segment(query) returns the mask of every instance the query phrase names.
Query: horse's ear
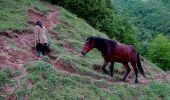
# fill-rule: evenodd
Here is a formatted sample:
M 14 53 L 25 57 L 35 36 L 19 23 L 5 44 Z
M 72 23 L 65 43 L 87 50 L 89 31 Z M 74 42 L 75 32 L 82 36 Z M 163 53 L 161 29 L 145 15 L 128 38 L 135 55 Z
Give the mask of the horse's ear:
M 91 38 L 89 37 L 87 37 L 86 40 L 87 41 Z
M 93 37 L 91 36 L 89 37 L 87 37 L 86 41 L 92 41 L 93 39 Z

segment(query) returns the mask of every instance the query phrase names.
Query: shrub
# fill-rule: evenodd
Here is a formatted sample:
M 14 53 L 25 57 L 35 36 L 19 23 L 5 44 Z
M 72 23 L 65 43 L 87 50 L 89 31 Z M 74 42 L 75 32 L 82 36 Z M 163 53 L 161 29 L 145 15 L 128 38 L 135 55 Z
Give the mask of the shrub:
M 148 51 L 147 56 L 150 57 L 148 58 L 152 60 L 152 62 L 156 63 L 158 66 L 164 70 L 169 70 L 170 68 L 170 41 L 167 36 L 165 36 L 161 34 L 160 34 L 155 38 L 153 39 L 152 43 L 151 43 L 149 48 Z

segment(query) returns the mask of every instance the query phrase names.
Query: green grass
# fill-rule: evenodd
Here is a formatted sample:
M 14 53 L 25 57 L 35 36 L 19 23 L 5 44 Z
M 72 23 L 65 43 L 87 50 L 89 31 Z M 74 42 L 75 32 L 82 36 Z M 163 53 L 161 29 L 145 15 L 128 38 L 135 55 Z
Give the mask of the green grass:
M 32 7 L 33 8 L 39 11 L 44 12 L 48 11 L 47 3 L 43 3 L 38 1 L 39 0 L 14 0 L 16 1 L 12 0 L 0 0 L 0 23 L 1 23 L 0 27 L 0 31 L 6 31 L 18 29 L 24 30 L 29 28 L 28 25 L 27 21 L 28 17 L 26 12 L 28 8 Z
M 36 62 L 30 62 L 26 67 L 30 72 L 30 74 L 26 77 L 21 80 L 22 84 L 23 87 L 19 88 L 17 91 L 18 96 L 21 98 L 25 95 L 27 94 L 29 99 L 61 99 L 59 100 L 66 99 L 79 99 L 82 95 L 84 98 L 93 99 L 99 99 L 101 94 L 106 94 L 102 96 L 110 95 L 99 88 L 95 85 L 89 84 L 89 80 L 91 80 L 87 77 L 88 78 L 83 78 L 79 76 L 70 76 L 69 74 L 63 73 L 60 72 L 55 70 L 53 66 L 48 63 L 42 62 L 43 61 L 38 61 Z M 34 88 L 30 88 L 26 85 L 27 81 L 28 80 L 32 80 L 34 86 L 32 87 Z
M 164 82 L 152 81 L 150 84 L 146 85 L 130 85 L 125 83 L 123 84 L 119 84 L 115 83 L 111 84 L 104 80 L 98 81 L 94 81 L 92 78 L 88 77 L 74 76 L 67 73 L 63 73 L 56 70 L 51 64 L 41 61 L 32 61 L 34 62 L 29 62 L 26 66 L 27 70 L 31 73 L 29 75 L 21 79 L 21 87 L 16 90 L 17 95 L 20 99 L 26 95 L 27 95 L 28 99 L 34 99 L 43 100 L 50 99 L 68 100 L 66 99 L 72 100 L 76 100 L 82 98 L 86 100 L 98 100 L 102 98 L 108 100 L 123 100 L 127 99 L 130 100 L 136 98 L 140 100 L 158 100 L 162 99 L 165 100 L 169 100 L 170 94 L 169 96 L 170 89 L 169 82 Z M 33 86 L 31 88 L 28 84 L 28 80 L 32 80 L 32 82 Z
M 3 68 L 5 69 L 0 69 L 0 87 L 1 91 L 0 89 L 1 95 L 0 96 L 0 100 L 4 100 L 8 95 L 6 92 L 6 91 L 3 90 L 3 86 L 6 84 L 7 86 L 7 83 L 10 87 L 14 87 L 16 84 L 15 85 L 15 80 L 13 78 L 19 75 L 21 75 L 20 71 L 15 71 L 8 68 Z

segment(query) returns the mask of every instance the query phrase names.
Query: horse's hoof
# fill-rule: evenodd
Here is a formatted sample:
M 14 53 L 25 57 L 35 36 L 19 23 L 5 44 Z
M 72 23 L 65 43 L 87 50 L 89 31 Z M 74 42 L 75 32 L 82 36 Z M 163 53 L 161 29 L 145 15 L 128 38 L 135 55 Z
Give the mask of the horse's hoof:
M 103 71 L 102 74 L 107 74 L 107 73 Z
M 135 84 L 139 83 L 137 82 L 139 81 L 135 80 Z
M 120 79 L 123 81 L 125 81 L 125 78 Z
M 107 71 L 103 71 L 103 73 L 107 75 L 112 75 Z

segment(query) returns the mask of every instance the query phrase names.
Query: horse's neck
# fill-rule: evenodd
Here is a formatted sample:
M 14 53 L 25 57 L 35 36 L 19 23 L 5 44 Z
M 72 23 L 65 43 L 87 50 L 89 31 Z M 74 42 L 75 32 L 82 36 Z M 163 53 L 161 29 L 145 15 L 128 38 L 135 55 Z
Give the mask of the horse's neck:
M 107 44 L 106 40 L 102 39 L 96 39 L 95 42 L 95 47 L 93 48 L 99 49 L 97 50 L 101 51 L 102 55 L 105 56 L 107 54 L 108 50 Z

